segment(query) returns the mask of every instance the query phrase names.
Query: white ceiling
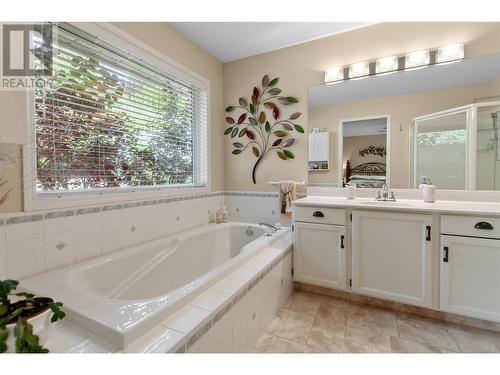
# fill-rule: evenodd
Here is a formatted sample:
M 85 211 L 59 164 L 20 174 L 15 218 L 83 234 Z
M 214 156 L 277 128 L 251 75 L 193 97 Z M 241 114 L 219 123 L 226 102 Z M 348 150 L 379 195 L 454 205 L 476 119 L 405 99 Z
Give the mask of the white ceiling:
M 387 118 L 378 118 L 376 119 L 363 120 L 344 122 L 343 125 L 343 136 L 346 137 L 358 136 L 377 135 L 385 135 L 387 127 Z
M 393 96 L 425 91 L 444 89 L 486 83 L 500 78 L 500 54 L 496 54 L 472 59 L 467 59 L 454 63 L 428 66 L 424 68 L 397 72 L 392 74 L 372 76 L 361 79 L 343 81 L 333 84 L 313 86 L 309 88 L 309 106 L 318 106 L 363 100 L 378 97 Z
M 305 42 L 367 26 L 374 23 L 360 22 L 172 22 L 171 24 L 174 28 L 220 61 L 224 63 Z

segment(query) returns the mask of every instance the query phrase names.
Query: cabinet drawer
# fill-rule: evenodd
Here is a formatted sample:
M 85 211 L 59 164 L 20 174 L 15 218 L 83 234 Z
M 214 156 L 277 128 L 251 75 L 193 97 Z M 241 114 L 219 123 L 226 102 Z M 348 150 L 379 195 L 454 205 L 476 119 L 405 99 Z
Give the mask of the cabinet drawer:
M 340 225 L 346 225 L 346 209 L 340 209 L 320 207 L 296 206 L 294 208 L 294 217 L 295 221 L 317 223 Z
M 441 218 L 441 233 L 444 234 L 467 236 L 490 238 L 500 238 L 500 218 L 490 217 L 468 216 L 461 216 L 443 215 Z

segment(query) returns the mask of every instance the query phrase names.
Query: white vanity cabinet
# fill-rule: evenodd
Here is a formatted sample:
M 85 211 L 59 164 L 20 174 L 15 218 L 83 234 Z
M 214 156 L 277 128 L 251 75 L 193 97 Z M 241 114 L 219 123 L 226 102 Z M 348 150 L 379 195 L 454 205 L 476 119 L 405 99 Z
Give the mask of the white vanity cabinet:
M 330 288 L 345 289 L 347 285 L 346 268 L 346 210 L 342 209 L 321 208 L 315 207 L 294 207 L 293 248 L 294 281 Z
M 441 219 L 440 298 L 440 308 L 445 311 L 487 320 L 500 322 L 500 218 L 475 217 L 443 215 Z
M 352 292 L 419 306 L 432 307 L 432 254 L 431 227 L 433 219 L 432 215 L 399 213 L 390 212 L 360 211 L 354 210 L 352 216 Z

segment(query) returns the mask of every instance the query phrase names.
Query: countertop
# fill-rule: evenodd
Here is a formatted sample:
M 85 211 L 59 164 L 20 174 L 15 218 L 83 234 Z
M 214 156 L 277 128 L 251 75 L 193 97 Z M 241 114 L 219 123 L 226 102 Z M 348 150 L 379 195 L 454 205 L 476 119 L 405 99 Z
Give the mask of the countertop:
M 485 202 L 463 201 L 440 200 L 433 203 L 426 203 L 420 200 L 399 199 L 395 202 L 385 201 L 376 201 L 372 198 L 357 198 L 350 200 L 343 197 L 321 196 L 309 196 L 299 199 L 293 202 L 293 206 L 309 206 L 332 207 L 358 209 L 363 209 L 393 211 L 418 212 L 457 214 L 477 215 L 500 216 L 500 202 Z

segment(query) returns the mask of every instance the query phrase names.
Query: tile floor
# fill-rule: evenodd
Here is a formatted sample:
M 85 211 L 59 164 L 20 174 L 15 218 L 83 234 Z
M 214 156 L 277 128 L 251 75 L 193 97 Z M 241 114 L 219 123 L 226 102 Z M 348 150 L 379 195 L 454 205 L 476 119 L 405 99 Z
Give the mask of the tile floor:
M 490 352 L 500 353 L 500 333 L 417 316 L 322 295 L 299 291 L 294 291 L 277 317 L 269 326 L 256 345 L 255 351 L 263 353 L 407 353 Z

